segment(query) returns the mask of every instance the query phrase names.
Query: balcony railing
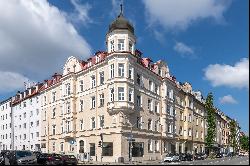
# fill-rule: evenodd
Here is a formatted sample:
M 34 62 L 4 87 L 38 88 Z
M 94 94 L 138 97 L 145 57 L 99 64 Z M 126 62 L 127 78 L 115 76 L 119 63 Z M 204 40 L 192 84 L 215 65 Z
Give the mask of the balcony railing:
M 112 114 L 116 112 L 123 111 L 129 113 L 133 113 L 134 111 L 134 104 L 133 102 L 123 101 L 115 101 L 111 102 L 108 102 L 107 106 L 108 108 L 108 112 Z

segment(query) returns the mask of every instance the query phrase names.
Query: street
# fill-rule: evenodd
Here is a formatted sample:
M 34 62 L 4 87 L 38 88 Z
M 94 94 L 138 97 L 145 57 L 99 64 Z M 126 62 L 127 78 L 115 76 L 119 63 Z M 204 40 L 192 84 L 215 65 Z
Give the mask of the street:
M 230 158 L 230 157 L 221 158 L 211 159 L 201 160 L 189 161 L 185 161 L 169 163 L 160 163 L 163 165 L 249 165 L 249 157 L 247 156 L 240 156 L 238 157 L 234 157 Z

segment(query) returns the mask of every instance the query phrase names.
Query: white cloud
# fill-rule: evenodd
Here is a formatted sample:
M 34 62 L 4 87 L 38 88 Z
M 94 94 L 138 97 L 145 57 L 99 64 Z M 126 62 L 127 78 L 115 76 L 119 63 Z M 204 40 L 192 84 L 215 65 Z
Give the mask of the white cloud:
M 219 102 L 222 104 L 228 103 L 231 104 L 237 104 L 238 103 L 231 95 L 227 95 L 225 96 L 224 96 L 220 98 L 219 97 Z
M 231 4 L 230 1 L 205 0 L 147 0 L 143 1 L 146 11 L 146 17 L 148 22 L 150 26 L 159 24 L 167 30 L 171 30 L 178 31 L 187 29 L 192 23 L 207 18 L 211 18 L 217 22 L 224 22 L 223 14 Z
M 0 71 L 0 92 L 9 92 L 20 89 L 24 89 L 24 82 L 32 82 L 32 80 L 30 80 L 26 77 L 18 73 L 5 71 L 6 72 Z
M 193 55 L 194 53 L 193 47 L 192 49 L 190 46 L 188 46 L 185 44 L 181 42 L 176 42 L 175 47 L 174 45 L 174 50 L 180 54 L 183 55 Z
M 70 0 L 73 6 L 74 6 L 74 10 L 75 10 L 73 13 L 68 15 L 70 20 L 74 22 L 74 23 L 78 23 L 86 25 L 86 23 L 94 22 L 89 18 L 88 13 L 91 8 L 91 7 L 88 3 L 84 4 L 82 4 L 81 5 L 80 0 Z
M 205 79 L 206 79 L 210 81 L 214 87 L 219 86 L 226 86 L 240 88 L 249 88 L 249 59 L 247 58 L 243 58 L 233 66 L 228 65 L 224 64 L 223 65 L 219 64 L 214 64 L 210 65 L 204 70 L 205 72 Z
M 37 80 L 42 80 L 44 79 L 56 71 L 61 71 L 64 64 L 67 58 L 72 55 L 84 59 L 90 56 L 91 48 L 84 38 L 80 36 L 72 24 L 66 20 L 65 14 L 61 12 L 58 8 L 50 4 L 45 0 L 13 0 L 9 1 L 0 1 L 0 46 L 0 71 L 6 71 L 23 74 L 27 75 L 27 76 Z

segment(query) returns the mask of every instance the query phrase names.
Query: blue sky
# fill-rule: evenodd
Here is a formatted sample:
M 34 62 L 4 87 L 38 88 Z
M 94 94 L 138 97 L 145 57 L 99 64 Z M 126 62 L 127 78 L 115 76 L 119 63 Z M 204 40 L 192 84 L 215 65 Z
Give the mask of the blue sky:
M 214 95 L 214 104 L 229 116 L 238 120 L 244 132 L 249 132 L 249 44 L 249 0 L 243 0 L 221 1 L 209 0 L 200 1 L 194 0 L 187 1 L 183 0 L 172 1 L 164 0 L 124 0 L 124 14 L 134 25 L 137 38 L 137 48 L 143 52 L 143 56 L 151 58 L 155 61 L 161 59 L 167 62 L 171 73 L 181 82 L 190 82 L 195 90 L 200 90 L 205 97 L 210 90 Z M 3 100 L 24 88 L 23 81 L 35 82 L 47 79 L 55 72 L 61 72 L 67 57 L 73 55 L 81 59 L 86 59 L 99 50 L 105 50 L 105 37 L 109 25 L 119 13 L 119 5 L 121 1 L 109 0 L 70 0 L 66 1 L 50 0 L 22 1 L 0 1 L 0 9 L 4 14 L 0 16 L 0 71 L 0 100 Z

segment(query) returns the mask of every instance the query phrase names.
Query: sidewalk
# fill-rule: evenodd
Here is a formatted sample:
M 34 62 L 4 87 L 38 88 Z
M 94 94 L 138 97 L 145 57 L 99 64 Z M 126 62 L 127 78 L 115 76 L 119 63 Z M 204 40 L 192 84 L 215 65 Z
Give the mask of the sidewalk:
M 122 163 L 114 162 L 105 162 L 95 161 L 83 162 L 79 161 L 78 164 L 79 165 L 143 165 L 148 164 L 150 165 L 161 164 L 161 161 L 159 160 L 155 160 L 151 161 L 139 161 L 135 162 L 137 161 L 131 163 L 127 162 Z

